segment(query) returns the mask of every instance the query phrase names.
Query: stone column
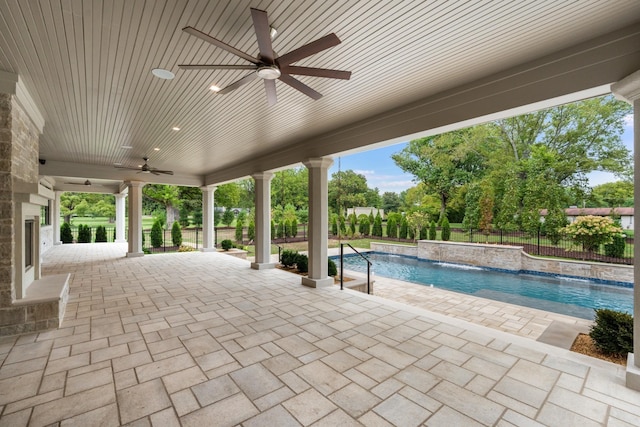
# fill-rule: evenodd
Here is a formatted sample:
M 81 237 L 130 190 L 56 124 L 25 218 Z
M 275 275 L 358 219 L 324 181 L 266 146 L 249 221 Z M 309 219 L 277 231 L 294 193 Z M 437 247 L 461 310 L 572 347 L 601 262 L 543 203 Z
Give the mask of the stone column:
M 255 261 L 251 264 L 251 268 L 259 270 L 261 269 L 274 268 L 275 264 L 270 262 L 271 236 L 271 207 L 270 184 L 274 173 L 265 172 L 252 175 L 255 182 L 255 237 L 254 241 L 255 245 Z
M 60 237 L 60 226 L 61 228 L 60 215 L 61 211 L 60 206 L 60 200 L 62 191 L 55 191 L 55 197 L 51 203 L 51 213 L 50 211 L 51 218 L 51 222 L 53 229 L 53 244 L 58 245 L 62 244 Z
M 612 85 L 612 91 L 618 99 L 624 100 L 632 104 L 634 108 L 634 213 L 640 213 L 640 70 Z M 626 383 L 627 387 L 640 391 L 640 245 L 634 245 L 634 348 L 634 352 L 628 355 L 626 378 Z M 640 235 L 640 221 L 634 220 L 634 231 L 635 235 Z
M 116 236 L 115 243 L 124 243 L 128 240 L 125 239 L 125 198 L 126 194 L 121 193 L 119 194 L 115 194 L 116 220 Z
M 309 228 L 308 232 L 309 240 L 308 248 L 309 264 L 309 273 L 307 278 L 302 277 L 302 284 L 311 287 L 322 287 L 334 285 L 333 278 L 328 276 L 327 248 L 328 244 L 328 170 L 334 161 L 330 158 L 313 158 L 302 163 L 308 168 L 309 220 Z
M 215 232 L 214 225 L 214 194 L 217 188 L 217 187 L 205 186 L 201 187 L 203 200 L 202 201 L 202 211 L 203 219 L 202 217 L 203 235 L 203 246 L 201 250 L 204 252 L 211 252 L 216 250 L 215 246 L 214 237 Z
M 124 183 L 128 186 L 129 205 L 128 203 L 128 251 L 126 255 L 128 257 L 139 257 L 144 255 L 142 248 L 142 187 L 146 184 L 143 182 L 132 181 Z

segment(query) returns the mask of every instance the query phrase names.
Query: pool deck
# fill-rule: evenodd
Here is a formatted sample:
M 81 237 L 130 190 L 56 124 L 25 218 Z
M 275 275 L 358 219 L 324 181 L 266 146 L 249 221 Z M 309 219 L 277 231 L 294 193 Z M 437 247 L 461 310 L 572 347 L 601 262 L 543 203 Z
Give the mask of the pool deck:
M 0 339 L 0 426 L 201 426 L 205 425 L 228 426 L 395 426 L 640 426 L 640 393 L 624 387 L 625 368 L 517 335 L 384 298 L 336 288 L 303 288 L 297 275 L 277 269 L 252 271 L 248 262 L 222 254 L 197 252 L 125 258 L 126 245 L 101 243 L 55 246 L 45 255 L 45 274 L 71 273 L 70 299 L 61 329 Z

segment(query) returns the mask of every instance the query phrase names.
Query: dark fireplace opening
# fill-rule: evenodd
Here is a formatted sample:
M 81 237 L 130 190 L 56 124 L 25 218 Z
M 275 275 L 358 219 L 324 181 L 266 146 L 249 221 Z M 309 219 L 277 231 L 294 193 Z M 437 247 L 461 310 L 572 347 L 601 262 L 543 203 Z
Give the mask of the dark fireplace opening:
M 25 270 L 33 266 L 33 249 L 34 241 L 33 243 L 34 225 L 34 220 L 25 220 L 24 241 L 25 265 Z

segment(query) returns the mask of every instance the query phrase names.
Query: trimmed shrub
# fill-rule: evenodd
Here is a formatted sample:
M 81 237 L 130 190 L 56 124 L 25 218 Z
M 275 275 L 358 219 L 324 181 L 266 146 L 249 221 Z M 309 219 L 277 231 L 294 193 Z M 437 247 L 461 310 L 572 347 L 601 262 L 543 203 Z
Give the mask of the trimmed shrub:
M 420 228 L 418 232 L 419 238 L 420 240 L 424 240 L 428 238 L 428 228 L 426 224 Z
M 247 232 L 249 241 L 253 241 L 255 238 L 255 221 L 253 220 L 252 219 L 249 223 Z
M 171 235 L 173 246 L 181 247 L 182 243 L 182 234 L 180 226 L 180 225 L 177 221 L 175 222 L 174 222 L 172 226 Z
M 291 237 L 294 238 L 297 236 L 298 232 L 298 223 L 296 218 L 292 218 L 290 222 L 290 227 Z
M 626 244 L 626 237 L 624 234 L 620 234 L 613 237 L 612 242 L 604 245 L 605 255 L 611 257 L 620 258 L 624 257 L 625 248 Z
M 372 233 L 373 236 L 382 237 L 383 233 L 382 226 L 382 219 L 379 213 L 380 212 L 378 212 L 374 219 Z
M 447 218 L 448 217 L 444 217 L 442 221 L 441 230 L 441 237 L 443 241 L 449 241 L 450 239 L 451 231 L 450 224 Z
M 284 238 L 285 234 L 285 231 L 284 222 L 280 222 L 282 223 L 277 224 L 276 233 L 277 238 L 280 239 Z
M 107 234 L 105 226 L 98 226 L 96 229 L 95 241 L 96 243 L 101 242 L 107 242 Z
M 596 318 L 589 334 L 594 341 L 595 346 L 601 351 L 606 354 L 625 356 L 628 352 L 633 352 L 633 316 L 627 313 L 606 309 L 595 309 Z
M 365 236 L 369 236 L 370 234 L 371 229 L 369 221 L 367 217 L 363 215 L 359 222 L 359 231 L 361 235 Z
M 116 240 L 116 229 L 114 226 L 113 235 L 113 242 L 117 241 Z
M 73 243 L 73 237 L 71 227 L 69 223 L 65 222 L 61 225 L 60 234 L 60 238 L 63 244 L 72 243 Z
M 191 246 L 182 245 L 178 248 L 178 252 L 192 252 L 197 250 L 195 248 Z
M 340 216 L 339 219 L 339 226 L 340 234 L 342 235 L 346 235 L 346 227 L 345 218 L 342 216 Z
M 387 219 L 386 230 L 387 237 L 396 238 L 398 234 L 398 230 L 394 216 Z
M 78 228 L 78 243 L 90 243 L 92 234 L 91 228 L 87 225 L 81 224 Z
M 162 247 L 163 243 L 163 232 L 162 227 L 160 221 L 155 221 L 152 227 L 150 237 L 151 241 L 151 245 L 153 248 L 157 248 Z
M 399 238 L 403 239 L 407 239 L 409 231 L 408 222 L 405 215 L 404 217 L 403 215 L 400 225 Z
M 243 222 L 238 219 L 236 223 L 235 234 L 235 240 L 238 242 L 242 242 L 243 240 Z
M 276 233 L 276 225 L 274 221 L 272 219 L 271 222 L 271 240 L 273 240 L 275 239 L 277 234 Z
M 299 254 L 295 251 L 291 250 L 284 250 L 281 254 L 281 264 L 285 266 L 286 267 L 293 267 L 296 263 L 297 255 Z
M 229 251 L 232 247 L 233 249 L 233 243 L 230 239 L 226 239 L 221 242 L 221 248 L 225 251 Z
M 308 259 L 307 255 L 301 254 L 297 254 L 296 259 L 296 267 L 299 273 L 307 273 L 308 271 Z
M 332 235 L 337 236 L 338 234 L 338 223 L 335 217 L 334 217 L 332 221 L 331 227 L 331 231 Z
M 429 240 L 436 240 L 437 235 L 436 228 L 436 223 L 433 221 L 430 222 L 428 236 Z
M 328 259 L 328 275 L 331 276 L 335 276 L 339 273 L 337 271 L 337 267 L 335 263 L 332 259 Z

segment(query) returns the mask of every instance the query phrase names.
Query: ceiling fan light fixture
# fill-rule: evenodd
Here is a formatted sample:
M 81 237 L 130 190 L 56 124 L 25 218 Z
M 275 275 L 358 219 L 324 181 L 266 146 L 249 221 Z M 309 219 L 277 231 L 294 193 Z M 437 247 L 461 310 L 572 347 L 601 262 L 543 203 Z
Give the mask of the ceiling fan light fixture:
M 273 80 L 277 79 L 281 76 L 281 72 L 277 66 L 273 65 L 274 66 L 262 66 L 257 69 L 257 75 L 261 78 L 267 80 Z
M 276 28 L 270 26 L 270 36 L 271 40 L 274 40 L 278 33 Z
M 222 89 L 219 86 L 215 85 L 211 85 L 209 89 L 214 92 L 218 92 Z
M 168 70 L 160 68 L 156 68 L 151 71 L 153 75 L 159 78 L 169 80 L 173 79 L 175 76 L 175 74 Z

